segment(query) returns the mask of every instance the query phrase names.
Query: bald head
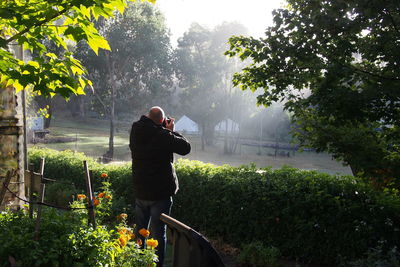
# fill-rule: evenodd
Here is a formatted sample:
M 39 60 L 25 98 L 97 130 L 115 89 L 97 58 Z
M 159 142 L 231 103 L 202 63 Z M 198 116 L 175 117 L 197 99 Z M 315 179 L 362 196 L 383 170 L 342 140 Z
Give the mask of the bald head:
M 161 125 L 163 121 L 165 116 L 165 114 L 162 108 L 158 106 L 155 106 L 151 108 L 148 114 L 148 118 L 150 118 L 155 123 Z

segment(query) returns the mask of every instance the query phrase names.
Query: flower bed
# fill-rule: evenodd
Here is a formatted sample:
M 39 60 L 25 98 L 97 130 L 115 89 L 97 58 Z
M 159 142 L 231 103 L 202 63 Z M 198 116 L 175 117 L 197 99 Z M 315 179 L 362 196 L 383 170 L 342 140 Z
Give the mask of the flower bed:
M 394 194 L 377 191 L 359 179 L 349 176 L 337 176 L 311 171 L 304 171 L 287 167 L 277 170 L 266 169 L 258 170 L 253 166 L 233 167 L 225 165 L 220 167 L 195 161 L 182 160 L 176 164 L 176 170 L 180 183 L 180 190 L 174 198 L 172 216 L 209 236 L 219 237 L 237 247 L 259 241 L 269 247 L 277 247 L 283 256 L 326 265 L 335 265 L 342 262 L 347 262 L 362 258 L 372 250 L 379 250 L 384 255 L 400 245 L 400 197 Z M 82 160 L 87 158 L 80 154 L 35 149 L 30 151 L 30 159 L 37 164 L 42 156 L 46 158 L 46 175 L 69 181 L 83 180 Z M 133 199 L 130 164 L 120 165 L 102 165 L 91 161 L 89 166 L 97 176 L 105 171 L 112 176 L 111 187 L 115 193 L 113 200 L 113 211 L 125 208 L 128 214 L 132 214 L 129 204 Z M 95 183 L 95 188 L 102 186 Z

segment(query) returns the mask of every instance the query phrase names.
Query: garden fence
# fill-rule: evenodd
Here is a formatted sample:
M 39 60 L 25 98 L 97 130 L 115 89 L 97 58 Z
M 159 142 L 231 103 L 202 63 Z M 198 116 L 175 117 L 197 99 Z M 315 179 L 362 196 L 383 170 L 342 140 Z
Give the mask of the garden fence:
M 92 174 L 88 167 L 87 161 L 83 162 L 87 192 L 87 203 L 86 207 L 79 208 L 63 207 L 44 202 L 46 184 L 47 182 L 62 183 L 66 182 L 60 182 L 54 179 L 45 178 L 44 175 L 45 160 L 42 158 L 40 162 L 40 166 L 39 173 L 34 172 L 34 168 L 33 164 L 29 164 L 29 169 L 25 171 L 25 186 L 29 194 L 29 200 L 22 198 L 12 191 L 9 187 L 11 179 L 16 174 L 16 170 L 9 170 L 6 176 L 2 177 L 4 180 L 0 192 L 0 205 L 1 205 L 7 191 L 14 197 L 24 202 L 29 204 L 29 215 L 31 219 L 33 217 L 35 206 L 37 206 L 37 214 L 35 224 L 34 240 L 38 240 L 41 225 L 42 207 L 45 206 L 56 209 L 69 211 L 77 209 L 88 209 L 89 222 L 94 228 L 96 227 L 93 198 L 93 190 L 91 178 Z M 9 260 L 10 265 L 13 266 L 14 260 L 10 255 Z M 38 198 L 35 197 L 35 192 L 38 192 Z

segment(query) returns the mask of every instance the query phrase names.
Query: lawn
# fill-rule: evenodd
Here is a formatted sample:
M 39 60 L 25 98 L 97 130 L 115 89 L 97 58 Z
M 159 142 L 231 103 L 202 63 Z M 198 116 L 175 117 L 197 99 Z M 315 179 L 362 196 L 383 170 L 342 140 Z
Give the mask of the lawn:
M 201 144 L 199 136 L 187 136 L 192 146 L 192 151 L 186 158 L 193 160 L 197 160 L 218 165 L 228 164 L 234 166 L 253 163 L 258 167 L 263 167 L 270 166 L 274 168 L 279 168 L 285 165 L 289 165 L 300 169 L 317 170 L 333 174 L 351 174 L 350 168 L 345 166 L 331 158 L 331 156 L 325 153 L 305 152 L 290 152 L 290 157 L 284 156 L 273 156 L 274 150 L 270 148 L 262 148 L 260 155 L 258 148 L 244 145 L 239 145 L 235 154 L 231 155 L 227 155 L 223 153 L 223 144 L 222 140 L 217 141 L 215 145 L 206 147 L 205 151 L 201 151 Z M 70 118 L 60 118 L 56 117 L 52 122 L 49 138 L 62 137 L 67 137 L 72 138 L 76 141 L 63 143 L 35 144 L 38 146 L 52 148 L 58 150 L 63 150 L 67 149 L 84 153 L 89 156 L 95 158 L 101 157 L 108 150 L 109 122 L 105 120 L 92 119 L 88 120 L 74 120 Z M 129 133 L 130 127 L 129 123 L 118 122 L 117 124 L 114 142 L 115 152 L 114 161 L 129 161 L 131 158 L 129 147 Z

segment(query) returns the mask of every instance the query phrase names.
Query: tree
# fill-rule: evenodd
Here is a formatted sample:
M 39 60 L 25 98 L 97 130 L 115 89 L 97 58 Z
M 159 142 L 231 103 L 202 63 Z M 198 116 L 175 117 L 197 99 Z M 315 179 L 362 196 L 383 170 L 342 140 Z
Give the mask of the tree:
M 264 88 L 264 93 L 257 99 L 260 104 L 269 105 L 274 101 L 281 101 L 285 103 L 285 108 L 293 114 L 294 121 L 298 126 L 295 133 L 303 146 L 313 147 L 320 151 L 328 151 L 337 159 L 349 164 L 354 174 L 361 173 L 368 177 L 379 178 L 380 172 L 385 174 L 381 178 L 400 177 L 400 149 L 399 145 L 400 137 L 400 7 L 397 0 L 374 0 L 370 1 L 356 0 L 341 1 L 337 0 L 289 0 L 287 8 L 274 10 L 274 25 L 266 30 L 266 38 L 256 39 L 237 36 L 230 39 L 231 46 L 227 54 L 245 59 L 251 59 L 252 63 L 234 76 L 234 84 L 246 89 Z
M 234 61 L 224 57 L 223 53 L 227 48 L 226 42 L 229 36 L 235 33 L 239 34 L 247 32 L 243 26 L 236 23 L 225 23 L 216 27 L 212 30 L 206 28 L 194 22 L 188 31 L 178 41 L 178 47 L 176 50 L 176 72 L 182 92 L 180 96 L 183 108 L 186 114 L 199 124 L 201 130 L 202 150 L 204 150 L 206 144 L 209 145 L 213 144 L 214 127 L 220 120 L 228 118 L 229 111 L 232 106 L 233 92 L 233 87 L 229 77 L 234 71 L 232 70 L 236 65 Z
M 84 41 L 97 53 L 100 48 L 109 49 L 108 43 L 98 32 L 91 21 L 100 17 L 112 17 L 116 8 L 119 12 L 123 12 L 128 0 L 56 0 L 52 1 L 32 0 L 6 0 L 0 2 L 0 72 L 1 100 L 0 123 L 1 127 L 0 140 L 0 174 L 5 175 L 5 169 L 18 169 L 20 174 L 18 182 L 23 182 L 23 164 L 21 164 L 23 154 L 19 148 L 20 138 L 20 124 L 15 125 L 19 118 L 15 117 L 15 110 L 10 110 L 17 106 L 15 93 L 29 87 L 32 91 L 45 96 L 61 95 L 65 98 L 72 94 L 83 94 L 85 87 L 90 87 L 91 83 L 86 76 L 86 71 L 68 48 L 66 43 Z M 67 51 L 61 58 L 48 51 L 41 41 L 46 38 L 56 45 L 64 47 Z M 26 63 L 22 60 L 21 55 L 16 56 L 12 50 L 29 50 L 38 54 Z M 17 45 L 22 49 L 14 49 Z M 7 112 L 2 112 L 5 106 Z M 19 185 L 19 190 L 23 191 Z
M 152 105 L 161 105 L 167 102 L 172 84 L 173 72 L 172 65 L 172 51 L 169 34 L 164 18 L 161 12 L 148 3 L 137 2 L 130 5 L 123 15 L 118 15 L 114 19 L 99 23 L 99 31 L 107 38 L 112 51 L 101 51 L 98 57 L 85 46 L 80 46 L 78 50 L 79 57 L 90 72 L 90 77 L 96 86 L 94 93 L 93 108 L 110 119 L 109 149 L 104 156 L 109 159 L 113 159 L 115 123 L 116 112 L 132 114 L 136 112 L 140 112 Z

